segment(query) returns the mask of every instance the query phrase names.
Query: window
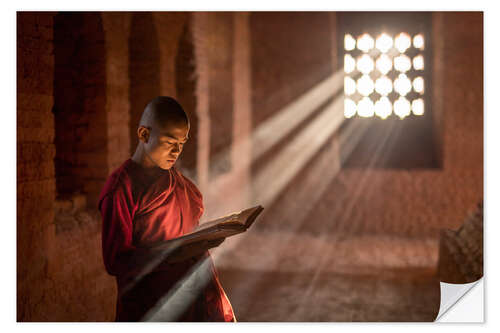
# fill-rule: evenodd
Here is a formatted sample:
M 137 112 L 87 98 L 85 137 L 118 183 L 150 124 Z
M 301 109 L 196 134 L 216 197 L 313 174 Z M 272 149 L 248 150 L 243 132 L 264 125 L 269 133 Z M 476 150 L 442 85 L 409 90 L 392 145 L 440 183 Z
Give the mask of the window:
M 344 72 L 344 116 L 346 120 L 342 127 L 352 135 L 348 139 L 354 148 L 348 152 L 344 152 L 343 167 L 373 167 L 414 169 L 412 168 L 439 168 L 441 164 L 440 150 L 434 137 L 435 133 L 434 127 L 431 98 L 432 86 L 432 24 L 431 13 L 421 12 L 342 12 L 337 14 L 337 46 L 340 70 Z M 357 128 L 354 132 L 348 128 Z
M 372 117 L 377 116 L 384 120 L 392 114 L 402 119 L 411 115 L 420 116 L 424 114 L 425 103 L 423 99 L 425 87 L 425 79 L 423 78 L 424 64 L 425 37 L 421 32 L 412 36 L 404 31 L 394 36 L 384 32 L 374 36 L 368 33 L 364 33 L 358 36 L 354 36 L 348 33 L 344 35 L 344 71 L 345 75 L 344 82 L 344 117 L 349 118 L 356 116 L 363 117 Z

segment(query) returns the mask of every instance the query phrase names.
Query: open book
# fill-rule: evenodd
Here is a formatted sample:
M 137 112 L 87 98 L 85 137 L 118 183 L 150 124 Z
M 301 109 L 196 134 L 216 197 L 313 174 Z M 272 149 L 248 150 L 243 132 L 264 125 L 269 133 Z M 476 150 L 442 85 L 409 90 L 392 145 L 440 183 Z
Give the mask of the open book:
M 168 242 L 178 242 L 183 245 L 205 240 L 212 240 L 224 238 L 244 232 L 251 226 L 257 217 L 265 208 L 259 205 L 254 207 L 235 213 L 201 224 L 191 232 L 180 237 L 171 240 Z

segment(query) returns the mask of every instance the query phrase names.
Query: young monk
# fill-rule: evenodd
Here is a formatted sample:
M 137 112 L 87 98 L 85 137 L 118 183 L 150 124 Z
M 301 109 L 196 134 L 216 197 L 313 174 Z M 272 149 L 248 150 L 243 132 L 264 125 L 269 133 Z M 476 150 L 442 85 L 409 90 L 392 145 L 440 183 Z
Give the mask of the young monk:
M 105 267 L 108 273 L 116 277 L 118 292 L 115 321 L 236 321 L 231 305 L 220 283 L 208 249 L 219 245 L 223 241 L 200 242 L 187 246 L 174 248 L 164 242 L 192 231 L 198 224 L 203 211 L 202 195 L 194 184 L 184 176 L 174 166 L 188 138 L 190 124 L 187 116 L 182 108 L 173 98 L 161 96 L 153 99 L 145 108 L 137 130 L 139 141 L 135 154 L 110 175 L 100 195 L 99 206 L 102 216 L 102 247 Z

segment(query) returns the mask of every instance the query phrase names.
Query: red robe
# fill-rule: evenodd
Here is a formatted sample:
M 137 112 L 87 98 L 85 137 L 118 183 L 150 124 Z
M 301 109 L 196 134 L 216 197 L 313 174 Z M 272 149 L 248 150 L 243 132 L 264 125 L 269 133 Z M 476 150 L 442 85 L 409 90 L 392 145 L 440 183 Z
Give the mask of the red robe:
M 116 312 L 116 321 L 136 321 L 145 320 L 145 316 L 155 305 L 163 302 L 164 297 L 178 288 L 182 279 L 188 277 L 193 269 L 203 263 L 198 270 L 205 269 L 204 273 L 207 278 L 193 301 L 186 301 L 181 314 L 175 317 L 174 321 L 235 321 L 231 305 L 220 283 L 208 250 L 204 255 L 180 263 L 172 264 L 157 259 L 157 253 L 151 251 L 151 248 L 167 240 L 175 238 L 189 232 L 196 227 L 203 212 L 202 196 L 196 186 L 173 167 L 168 170 L 163 170 L 160 176 L 152 181 L 147 178 L 141 165 L 129 159 L 110 175 L 100 195 L 99 206 L 103 218 L 102 233 L 102 247 L 104 262 L 107 272 L 116 277 L 118 292 Z M 139 273 L 150 263 L 145 275 Z

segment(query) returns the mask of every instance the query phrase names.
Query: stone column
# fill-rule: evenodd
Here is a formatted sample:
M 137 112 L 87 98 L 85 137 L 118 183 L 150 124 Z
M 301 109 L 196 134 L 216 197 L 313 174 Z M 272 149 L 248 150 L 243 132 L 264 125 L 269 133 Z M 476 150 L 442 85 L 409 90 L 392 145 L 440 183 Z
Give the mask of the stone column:
M 158 43 L 160 54 L 160 89 L 161 95 L 171 96 L 177 98 L 176 88 L 175 67 L 175 58 L 178 51 L 178 47 L 179 37 L 182 33 L 184 26 L 186 23 L 189 13 L 181 12 L 153 12 L 154 23 L 158 34 Z
M 238 187 L 240 195 L 238 197 L 239 201 L 238 205 L 242 207 L 246 206 L 250 201 L 251 194 L 249 193 L 250 189 L 251 176 L 250 172 L 251 160 L 252 109 L 251 98 L 251 59 L 249 17 L 251 13 L 245 12 L 235 12 L 234 17 L 233 55 L 233 141 L 231 149 L 232 171 L 237 181 L 234 185 Z
M 198 137 L 198 154 L 197 158 L 198 162 L 197 174 L 200 188 L 203 194 L 208 190 L 209 174 L 210 138 L 209 89 L 210 85 L 209 74 L 209 60 L 207 52 L 208 44 L 207 32 L 209 27 L 209 17 L 210 13 L 202 12 L 192 13 L 193 33 L 195 52 L 196 70 L 198 77 L 196 88 L 197 101 L 196 112 L 199 118 Z
M 130 157 L 130 136 L 129 131 L 130 111 L 129 92 L 128 88 L 129 84 L 128 66 L 129 58 L 128 42 L 130 30 L 130 13 L 125 13 L 102 12 L 103 29 L 105 33 L 106 47 L 106 83 L 107 89 L 106 104 L 105 108 L 107 121 L 107 153 L 108 168 L 107 173 L 109 174 Z

